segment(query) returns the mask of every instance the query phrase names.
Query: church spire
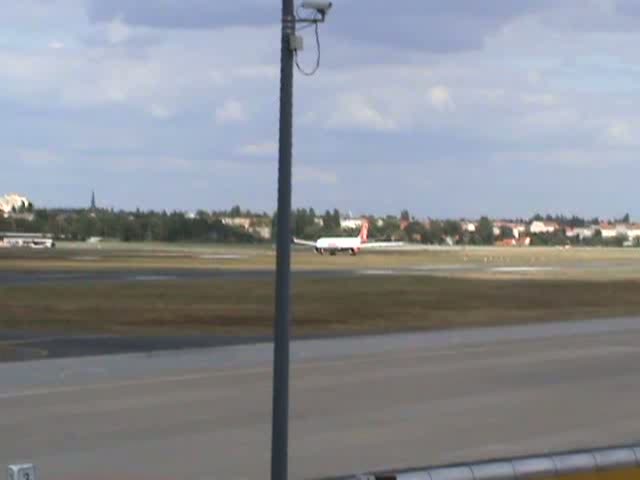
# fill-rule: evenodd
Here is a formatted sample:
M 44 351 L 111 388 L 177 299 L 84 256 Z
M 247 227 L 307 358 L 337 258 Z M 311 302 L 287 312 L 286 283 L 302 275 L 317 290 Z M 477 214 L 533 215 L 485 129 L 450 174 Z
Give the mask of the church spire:
M 96 191 L 92 190 L 91 205 L 91 210 L 96 210 L 96 203 L 95 196 L 95 192 Z

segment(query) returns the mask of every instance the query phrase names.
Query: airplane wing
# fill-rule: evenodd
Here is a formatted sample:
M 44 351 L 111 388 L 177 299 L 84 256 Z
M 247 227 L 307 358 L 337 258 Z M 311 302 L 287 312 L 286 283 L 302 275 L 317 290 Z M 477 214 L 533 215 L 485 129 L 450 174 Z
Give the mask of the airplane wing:
M 316 243 L 311 241 L 307 241 L 298 239 L 294 237 L 293 236 L 292 242 L 297 245 L 301 245 L 311 247 L 316 247 Z
M 400 247 L 405 245 L 405 243 L 403 242 L 367 242 L 369 243 L 364 243 L 360 245 L 361 250 L 362 249 L 369 248 L 395 248 Z

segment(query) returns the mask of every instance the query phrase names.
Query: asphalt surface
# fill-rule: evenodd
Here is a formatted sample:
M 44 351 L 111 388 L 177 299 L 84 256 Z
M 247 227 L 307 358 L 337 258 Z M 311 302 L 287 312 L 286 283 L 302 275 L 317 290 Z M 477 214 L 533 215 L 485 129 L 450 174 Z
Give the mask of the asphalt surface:
M 275 277 L 275 270 L 255 269 L 241 269 L 237 270 L 229 269 L 127 269 L 125 270 L 89 271 L 49 270 L 45 272 L 14 271 L 6 270 L 0 271 L 0 286 L 24 286 L 44 284 L 114 282 L 141 282 L 181 280 L 231 279 L 270 279 Z M 590 262 L 582 264 L 543 266 L 520 265 L 504 266 L 473 264 L 429 265 L 418 265 L 411 267 L 376 269 L 372 268 L 303 270 L 293 270 L 293 276 L 317 278 L 332 278 L 371 275 L 427 275 L 437 273 L 481 272 L 486 273 L 521 273 L 565 270 L 570 271 L 635 271 L 639 268 L 637 264 L 625 262 Z
M 112 282 L 128 282 L 186 280 L 226 279 L 269 279 L 274 277 L 275 272 L 271 270 L 232 270 L 228 269 L 210 270 L 170 269 L 158 269 L 152 270 L 92 271 L 49 271 L 45 272 L 11 271 L 0 271 L 0 286 L 32 285 L 45 284 L 76 283 Z M 350 270 L 310 270 L 294 272 L 294 275 L 305 277 L 328 278 L 353 275 L 357 272 Z
M 640 430 L 640 376 L 636 368 L 640 360 L 640 319 L 631 318 L 463 331 L 301 341 L 292 344 L 291 479 L 329 477 L 344 474 L 582 448 L 637 441 Z M 185 478 L 238 480 L 268 478 L 271 400 L 271 344 L 260 344 L 203 350 L 0 364 L 0 463 L 35 461 L 43 479 L 64 480 L 130 478 L 155 480 Z

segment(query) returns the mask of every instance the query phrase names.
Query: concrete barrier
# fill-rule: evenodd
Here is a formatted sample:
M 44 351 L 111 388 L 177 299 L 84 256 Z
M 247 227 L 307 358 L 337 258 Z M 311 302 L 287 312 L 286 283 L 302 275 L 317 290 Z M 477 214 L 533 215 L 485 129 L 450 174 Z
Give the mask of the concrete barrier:
M 407 470 L 405 471 L 362 475 L 350 478 L 354 480 L 549 480 L 640 480 L 640 446 L 622 446 L 610 448 L 533 456 L 474 463 Z

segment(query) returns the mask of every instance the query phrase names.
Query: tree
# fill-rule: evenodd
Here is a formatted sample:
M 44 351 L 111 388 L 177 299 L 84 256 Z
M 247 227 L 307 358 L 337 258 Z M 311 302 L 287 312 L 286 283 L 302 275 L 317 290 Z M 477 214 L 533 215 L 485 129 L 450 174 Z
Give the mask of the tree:
M 430 224 L 428 229 L 425 229 L 425 232 L 423 236 L 423 243 L 438 244 L 442 242 L 444 235 L 444 230 L 442 222 L 438 221 L 432 221 Z
M 451 220 L 446 220 L 442 225 L 444 235 L 455 239 L 460 237 L 462 233 L 462 226 L 459 221 Z
M 477 228 L 477 232 L 481 242 L 486 245 L 494 244 L 493 224 L 487 216 L 481 217 Z
M 423 241 L 426 230 L 425 226 L 421 222 L 413 221 L 406 226 L 405 231 L 409 241 Z
M 405 209 L 404 211 L 403 209 L 400 215 L 400 219 L 403 221 L 407 221 L 407 222 L 411 220 L 411 217 L 409 211 Z
M 500 237 L 503 239 L 514 239 L 515 237 L 513 230 L 511 227 L 504 225 L 503 224 L 500 228 Z

